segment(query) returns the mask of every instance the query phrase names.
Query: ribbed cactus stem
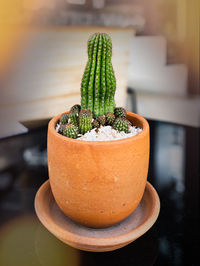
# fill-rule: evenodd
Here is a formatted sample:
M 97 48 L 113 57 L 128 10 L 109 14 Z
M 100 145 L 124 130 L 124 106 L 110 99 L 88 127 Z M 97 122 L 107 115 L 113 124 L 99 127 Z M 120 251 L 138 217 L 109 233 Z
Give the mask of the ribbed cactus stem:
M 96 71 L 95 82 L 94 99 L 94 108 L 93 112 L 95 117 L 97 117 L 100 113 L 100 91 L 101 73 L 101 66 L 102 48 L 102 35 L 100 35 L 99 38 L 98 47 L 97 58 Z
M 79 117 L 79 129 L 81 134 L 84 134 L 92 129 L 92 112 L 91 114 L 90 110 L 86 109 L 82 109 L 80 112 Z
M 72 110 L 71 112 L 70 110 L 69 116 L 69 120 L 68 121 L 72 124 L 76 126 L 78 126 L 78 110 Z
M 94 34 L 88 41 L 88 60 L 84 73 L 81 84 L 81 106 L 83 109 L 87 108 L 88 102 L 88 88 L 90 76 L 90 74 L 92 63 L 92 58 L 94 43 L 96 38 L 96 34 Z
M 122 107 L 117 107 L 115 108 L 114 109 L 114 115 L 117 117 L 126 118 L 126 110 Z
M 101 115 L 97 117 L 97 121 L 101 124 L 100 125 L 104 126 L 106 122 L 106 119 L 105 115 Z
M 129 131 L 129 121 L 125 120 L 127 119 L 121 118 L 116 118 L 114 122 L 112 127 L 116 130 L 120 131 L 118 132 L 124 131 L 126 133 L 130 132 Z
M 91 69 L 89 77 L 88 95 L 88 100 L 87 109 L 89 109 L 93 114 L 94 104 L 94 83 L 95 79 L 96 63 L 97 51 L 98 47 L 99 35 L 97 35 L 95 39 L 94 44 L 92 58 L 92 62 Z
M 78 135 L 79 131 L 78 133 L 78 127 L 72 124 L 67 124 L 64 129 L 63 131 L 63 135 L 70 138 L 76 139 Z
M 102 41 L 103 39 L 102 48 L 102 53 L 101 60 L 102 58 L 101 65 L 101 74 L 100 91 L 100 104 L 99 115 L 105 114 L 104 113 L 105 96 L 106 94 L 106 48 L 107 46 L 106 41 L 105 34 L 102 34 Z
M 81 109 L 81 106 L 78 104 L 76 104 L 72 106 L 70 110 L 71 111 L 77 111 L 75 112 L 79 113 Z
M 113 67 L 112 66 L 111 64 L 111 89 L 112 87 L 111 92 L 109 107 L 109 112 L 113 113 L 115 106 L 115 102 L 114 98 L 116 89 L 116 80 Z
M 115 105 L 114 97 L 116 88 L 116 81 L 111 61 L 112 51 L 112 45 L 111 38 L 107 34 L 103 33 L 96 33 L 88 40 L 88 61 L 84 73 L 81 84 L 81 109 L 89 109 L 93 113 L 95 117 L 111 112 L 113 113 Z
M 98 120 L 94 119 L 94 121 L 92 123 L 93 128 L 99 128 L 100 126 L 100 122 L 99 124 Z
M 115 115 L 113 114 L 114 113 L 108 112 L 106 116 L 106 124 L 108 125 L 112 125 L 113 124 L 115 119 Z
M 109 36 L 106 36 L 107 45 L 106 56 L 106 83 L 107 87 L 106 91 L 106 95 L 104 109 L 105 113 L 109 112 L 110 110 L 110 103 L 112 95 L 112 87 L 111 72 L 112 70 L 111 65 L 112 67 L 111 61 L 112 49 L 112 45 L 111 40 Z
M 69 115 L 67 114 L 63 114 L 60 119 L 60 123 L 63 124 L 63 125 L 68 123 Z

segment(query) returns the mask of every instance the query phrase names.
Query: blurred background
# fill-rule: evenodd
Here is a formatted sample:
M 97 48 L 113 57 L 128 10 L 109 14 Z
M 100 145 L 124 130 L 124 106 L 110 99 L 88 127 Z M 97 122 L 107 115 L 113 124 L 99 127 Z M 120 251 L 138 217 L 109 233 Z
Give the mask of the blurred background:
M 42 0 L 0 0 L 0 177 L 0 265 L 29 265 L 31 259 L 33 265 L 133 265 L 178 265 L 195 265 L 199 244 L 196 237 L 198 229 L 199 205 L 199 157 L 200 145 L 199 138 L 200 112 L 199 63 L 200 59 L 199 46 L 199 0 Z M 161 199 L 161 212 L 157 225 L 142 238 L 126 248 L 109 255 L 100 255 L 77 251 L 65 246 L 48 233 L 39 223 L 35 215 L 33 205 L 35 194 L 40 185 L 48 178 L 46 151 L 46 139 L 47 125 L 50 118 L 69 109 L 73 104 L 80 103 L 80 82 L 87 59 L 87 39 L 95 32 L 107 32 L 113 39 L 113 53 L 112 60 L 117 79 L 116 101 L 118 106 L 122 106 L 147 118 L 151 129 L 151 147 L 150 166 L 148 179 L 158 191 Z M 17 251 L 10 257 L 10 249 Z
M 124 105 L 127 109 L 136 108 L 138 113 L 148 118 L 167 121 L 195 126 L 199 126 L 199 39 L 199 0 L 177 0 L 123 0 L 15 0 L 11 1 L 1 1 L 0 14 L 0 32 L 1 36 L 0 57 L 1 92 L 0 103 L 0 122 L 7 126 L 1 127 L 0 137 L 21 133 L 28 130 L 22 126 L 34 127 L 58 113 L 65 111 L 71 105 L 80 101 L 79 96 L 81 78 L 87 59 L 86 48 L 88 36 L 97 31 L 104 31 L 110 34 L 113 40 L 113 63 L 117 78 L 117 90 L 116 99 L 117 105 Z M 132 97 L 127 97 L 127 88 Z M 20 121 L 23 125 L 16 122 Z

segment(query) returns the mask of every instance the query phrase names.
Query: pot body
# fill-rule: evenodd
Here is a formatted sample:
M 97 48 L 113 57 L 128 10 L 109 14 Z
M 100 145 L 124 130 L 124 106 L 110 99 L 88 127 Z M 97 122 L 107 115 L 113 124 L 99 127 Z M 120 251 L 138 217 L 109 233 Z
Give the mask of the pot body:
M 142 127 L 143 131 L 136 136 L 121 140 L 97 142 L 98 141 L 84 141 L 71 139 L 63 136 L 56 132 L 55 126 L 61 115 L 55 117 L 49 122 L 48 133 L 48 162 L 50 183 L 53 195 L 58 205 L 63 212 L 74 221 L 89 227 L 101 228 L 110 226 L 119 222 L 131 214 L 137 207 L 143 195 L 146 184 L 148 170 L 149 156 L 149 126 L 147 121 L 139 115 L 128 112 L 128 118 L 134 125 Z

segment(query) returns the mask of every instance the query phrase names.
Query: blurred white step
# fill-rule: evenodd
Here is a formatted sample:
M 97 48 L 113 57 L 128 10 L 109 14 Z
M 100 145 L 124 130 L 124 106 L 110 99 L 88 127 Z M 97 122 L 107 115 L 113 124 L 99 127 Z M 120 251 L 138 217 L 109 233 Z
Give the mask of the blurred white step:
M 136 96 L 137 100 L 137 113 L 149 119 L 157 120 L 186 125 L 194 127 L 200 127 L 200 97 L 187 98 L 189 97 L 183 97 L 169 96 L 158 94 L 141 92 L 137 92 Z
M 167 44 L 165 39 L 161 36 L 137 36 L 132 38 L 131 43 L 130 65 L 131 68 L 136 66 L 135 65 L 137 64 L 137 68 L 141 69 L 145 68 L 144 67 L 148 69 L 149 67 L 151 68 L 155 66 L 161 66 L 166 64 Z
M 150 36 L 138 37 L 137 36 L 132 39 L 131 50 L 130 63 L 128 73 L 128 86 L 134 88 L 135 90 L 167 94 L 170 95 L 185 96 L 187 92 L 187 67 L 182 64 L 166 65 L 167 50 L 166 49 L 166 40 L 162 37 L 148 37 Z
M 161 66 L 159 67 L 146 69 L 142 70 L 137 68 L 137 64 L 135 62 L 135 66 L 132 70 L 132 73 L 129 77 L 128 83 L 129 87 L 131 87 L 137 90 L 144 91 L 154 92 L 172 95 L 181 96 L 185 96 L 187 92 L 187 68 L 186 66 L 182 64 Z

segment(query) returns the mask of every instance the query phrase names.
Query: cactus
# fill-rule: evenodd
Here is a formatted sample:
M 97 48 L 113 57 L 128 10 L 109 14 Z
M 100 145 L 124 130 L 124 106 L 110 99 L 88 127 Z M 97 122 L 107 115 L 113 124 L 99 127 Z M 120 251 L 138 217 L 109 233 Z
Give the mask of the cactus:
M 115 119 L 115 115 L 112 113 L 108 112 L 106 116 L 106 123 L 107 125 L 111 125 L 112 127 L 112 123 L 113 124 Z
M 100 127 L 100 123 L 95 119 L 94 120 L 92 123 L 93 128 L 99 128 Z
M 118 132 L 124 131 L 126 133 L 130 132 L 129 131 L 129 123 L 126 119 L 122 118 L 116 118 L 114 122 L 112 127 L 116 130 L 120 131 Z
M 69 114 L 69 118 L 68 122 L 69 122 L 74 125 L 77 126 L 78 126 L 78 112 L 75 108 L 75 110 L 71 110 Z
M 63 135 L 70 138 L 76 139 L 79 133 L 78 128 L 78 127 L 74 125 L 69 123 L 69 124 L 66 125 L 63 131 Z
M 88 60 L 83 76 L 81 84 L 81 109 L 89 109 L 93 113 L 95 117 L 105 114 L 109 112 L 113 113 L 115 105 L 114 97 L 116 88 L 116 81 L 111 61 L 112 49 L 112 45 L 111 38 L 107 34 L 103 33 L 96 33 L 91 36 L 88 42 Z
M 100 125 L 104 126 L 106 123 L 106 119 L 105 115 L 100 115 L 97 117 L 97 121 L 98 121 Z
M 60 124 L 59 126 L 58 133 L 63 134 L 63 132 L 66 126 L 66 124 Z
M 92 112 L 91 114 L 90 110 L 86 109 L 82 109 L 79 114 L 79 129 L 81 134 L 84 134 L 92 129 Z
M 63 114 L 60 119 L 60 123 L 63 124 L 63 125 L 68 123 L 69 115 L 67 114 Z
M 122 107 L 116 107 L 114 110 L 114 115 L 117 117 L 126 118 L 126 110 Z
M 80 109 L 81 111 L 81 106 L 79 104 L 75 104 L 77 105 L 72 106 L 70 110 L 71 111 L 76 111 L 79 115 Z

